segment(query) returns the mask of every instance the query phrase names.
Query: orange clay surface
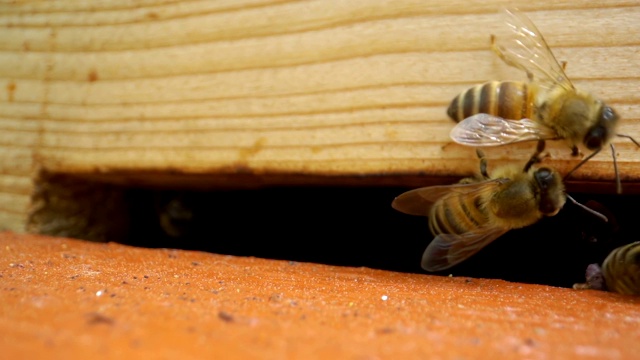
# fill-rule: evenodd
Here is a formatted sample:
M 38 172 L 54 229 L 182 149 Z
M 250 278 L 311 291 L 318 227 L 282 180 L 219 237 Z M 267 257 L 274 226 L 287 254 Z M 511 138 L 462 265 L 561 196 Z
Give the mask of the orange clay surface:
M 0 233 L 0 351 L 5 359 L 56 357 L 66 359 L 109 358 L 261 358 L 446 359 L 495 358 L 561 359 L 584 358 L 638 359 L 640 355 L 640 299 L 604 292 L 575 290 L 492 280 L 397 273 L 378 270 L 227 256 L 199 252 L 136 248 L 115 244 L 100 244 L 60 238 Z

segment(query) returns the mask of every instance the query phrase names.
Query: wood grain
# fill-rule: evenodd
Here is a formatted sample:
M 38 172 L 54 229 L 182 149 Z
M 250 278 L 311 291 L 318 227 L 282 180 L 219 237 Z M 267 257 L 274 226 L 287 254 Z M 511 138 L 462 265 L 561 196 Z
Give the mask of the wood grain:
M 274 0 L 182 1 L 157 0 L 84 2 L 70 1 L 17 1 L 0 7 L 0 227 L 20 231 L 28 208 L 34 173 L 42 168 L 50 172 L 102 175 L 171 172 L 215 177 L 237 174 L 293 174 L 315 176 L 374 176 L 403 183 L 403 176 L 464 176 L 477 168 L 474 150 L 449 143 L 448 134 L 452 124 L 445 114 L 447 104 L 457 93 L 479 82 L 495 79 L 524 79 L 522 74 L 505 66 L 489 49 L 489 35 L 504 28 L 498 10 L 507 4 L 521 8 L 538 25 L 558 58 L 569 62 L 567 72 L 576 85 L 595 92 L 618 110 L 624 119 L 618 132 L 640 137 L 640 79 L 638 72 L 640 45 L 640 7 L 636 1 L 576 2 L 557 4 L 549 0 L 535 2 L 398 0 L 392 3 L 385 1 L 278 1 Z M 604 191 L 613 191 L 611 155 L 602 153 L 575 174 L 578 180 L 603 181 Z M 623 139 L 616 141 L 622 178 L 627 184 L 640 181 L 639 149 Z M 487 150 L 490 166 L 525 160 L 533 149 L 531 143 Z M 551 145 L 549 163 L 565 172 L 576 163 L 564 145 Z

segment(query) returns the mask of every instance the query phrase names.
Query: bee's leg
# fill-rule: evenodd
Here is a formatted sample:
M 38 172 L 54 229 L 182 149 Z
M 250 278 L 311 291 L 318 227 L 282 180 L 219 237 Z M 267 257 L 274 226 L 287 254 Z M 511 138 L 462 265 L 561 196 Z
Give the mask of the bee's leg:
M 588 283 L 574 283 L 572 288 L 575 290 L 582 290 L 591 289 Z
M 537 144 L 536 150 L 529 160 L 525 165 L 524 170 L 524 172 L 528 172 L 532 165 L 536 163 L 541 162 L 540 154 L 545 150 L 546 144 L 545 140 L 539 140 Z
M 480 174 L 482 175 L 484 179 L 488 179 L 490 178 L 487 172 L 487 161 L 484 153 L 480 149 L 476 149 L 476 153 L 480 161 Z
M 541 154 L 544 150 L 546 146 L 546 141 L 544 140 L 538 140 L 536 148 L 536 152 L 534 154 L 537 156 Z
M 583 156 L 582 155 L 579 149 L 576 145 L 573 145 L 571 149 L 572 151 L 571 156 L 575 157 L 579 156 Z
M 636 146 L 640 147 L 640 143 L 631 136 L 629 135 L 621 134 L 617 134 L 615 135 L 619 137 L 623 137 L 627 138 L 633 142 Z
M 500 48 L 496 43 L 495 35 L 491 34 L 490 37 L 492 50 L 496 53 L 499 58 L 508 65 L 516 68 L 521 70 L 525 72 L 529 81 L 533 81 L 534 77 L 532 73 L 528 69 L 523 66 L 508 59 L 504 54 Z

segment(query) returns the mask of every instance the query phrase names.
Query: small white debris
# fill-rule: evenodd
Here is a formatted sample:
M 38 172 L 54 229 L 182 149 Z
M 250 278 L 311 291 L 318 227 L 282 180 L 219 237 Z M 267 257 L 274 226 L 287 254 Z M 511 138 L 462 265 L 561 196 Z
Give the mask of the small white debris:
M 388 300 L 388 296 L 386 295 L 382 295 L 381 298 L 381 300 L 386 301 Z

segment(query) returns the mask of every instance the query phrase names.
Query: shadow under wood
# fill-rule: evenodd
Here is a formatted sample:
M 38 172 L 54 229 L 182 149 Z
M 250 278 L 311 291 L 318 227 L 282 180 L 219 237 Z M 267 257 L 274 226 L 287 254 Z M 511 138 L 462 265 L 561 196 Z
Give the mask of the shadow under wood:
M 361 266 L 398 271 L 424 273 L 420 266 L 421 254 L 431 239 L 426 218 L 406 215 L 393 210 L 390 205 L 394 197 L 408 189 L 397 187 L 270 187 L 259 189 L 227 190 L 195 190 L 130 187 L 67 175 L 43 173 L 37 181 L 28 228 L 30 232 L 98 241 L 114 241 L 135 246 L 172 248 L 207 251 L 215 253 L 351 266 Z M 604 223 L 569 203 L 554 217 L 545 219 L 530 227 L 509 232 L 463 263 L 442 274 L 448 275 L 496 278 L 514 281 L 570 287 L 574 283 L 584 281 L 584 271 L 588 264 L 602 261 L 611 249 L 634 240 L 635 218 L 628 209 L 635 208 L 639 196 L 596 195 L 574 194 L 575 199 L 584 203 L 595 199 L 615 222 Z

